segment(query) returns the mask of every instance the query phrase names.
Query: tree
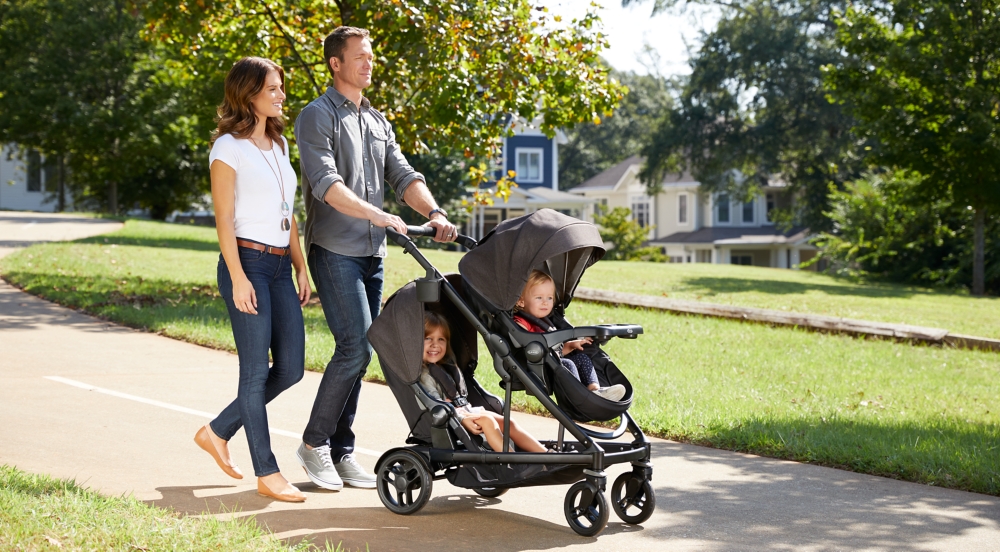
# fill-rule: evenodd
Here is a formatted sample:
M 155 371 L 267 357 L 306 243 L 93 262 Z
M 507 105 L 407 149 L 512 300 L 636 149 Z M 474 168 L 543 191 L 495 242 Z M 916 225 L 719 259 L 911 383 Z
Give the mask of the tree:
M 950 197 L 974 210 L 972 292 L 981 296 L 985 290 L 985 230 L 988 210 L 1000 208 L 1000 19 L 1000 0 L 896 0 L 852 5 L 837 20 L 839 41 L 845 56 L 827 68 L 827 82 L 832 97 L 849 108 L 858 121 L 857 131 L 874 139 L 873 159 L 884 164 L 916 171 L 925 176 L 917 190 L 927 204 Z
M 433 150 L 447 156 L 456 151 L 470 160 L 470 180 L 477 181 L 488 177 L 487 162 L 500 155 L 501 137 L 512 132 L 511 114 L 553 136 L 556 129 L 610 115 L 624 91 L 599 64 L 599 53 L 606 45 L 595 13 L 568 23 L 547 14 L 547 8 L 532 8 L 528 0 L 473 0 L 459 3 L 406 0 L 377 1 L 325 0 L 228 1 L 214 0 L 143 0 L 144 13 L 150 18 L 149 37 L 171 44 L 181 55 L 189 56 L 189 81 L 202 79 L 201 88 L 219 81 L 235 60 L 247 54 L 272 58 L 286 69 L 289 116 L 293 121 L 301 107 L 323 92 L 330 79 L 322 54 L 322 38 L 340 24 L 369 28 L 378 62 L 372 85 L 366 95 L 392 122 L 403 151 L 413 155 Z
M 619 72 L 612 69 L 610 74 L 629 90 L 611 116 L 603 118 L 598 122 L 585 122 L 566 132 L 568 140 L 566 144 L 559 147 L 559 186 L 564 189 L 578 185 L 587 179 L 633 155 L 637 155 L 650 139 L 664 115 L 672 106 L 671 83 L 659 75 L 641 75 L 631 72 Z
M 737 198 L 748 199 L 757 193 L 761 186 L 783 182 L 795 197 L 795 211 L 775 212 L 786 223 L 797 221 L 819 231 L 830 226 L 826 218 L 828 185 L 839 186 L 860 174 L 862 168 L 856 140 L 850 131 L 853 122 L 841 104 L 830 104 L 823 88 L 821 67 L 839 61 L 832 13 L 847 0 L 733 0 L 725 3 L 706 0 L 654 0 L 655 11 L 692 3 L 721 4 L 721 18 L 716 28 L 702 37 L 702 46 L 690 59 L 692 71 L 675 108 L 671 109 L 643 151 L 647 161 L 640 176 L 654 194 L 665 174 L 690 170 L 708 193 L 725 191 Z M 625 5 L 644 0 L 622 0 Z
M 192 198 L 205 189 L 204 169 L 195 166 L 197 142 L 191 143 L 188 117 L 178 88 L 167 73 L 155 47 L 139 36 L 143 23 L 131 3 L 121 0 L 14 0 L 4 3 L 0 15 L 0 89 L 0 142 L 15 142 L 66 162 L 72 175 L 71 186 L 78 201 L 94 203 L 115 214 L 125 205 L 147 207 L 158 216 L 189 205 Z
M 601 212 L 595 215 L 594 220 L 598 227 L 601 238 L 605 242 L 609 242 L 614 245 L 607 253 L 606 258 L 610 260 L 637 260 L 663 261 L 665 258 L 660 248 L 653 246 L 643 247 L 642 244 L 648 239 L 648 235 L 651 228 L 641 226 L 632 219 L 630 208 L 617 207 L 608 212 L 603 206 Z
M 974 212 L 956 201 L 947 193 L 928 204 L 921 190 L 925 177 L 912 172 L 896 171 L 869 174 L 832 193 L 830 217 L 834 224 L 831 232 L 822 234 L 816 243 L 822 247 L 822 256 L 832 261 L 833 271 L 842 275 L 914 284 L 951 287 L 969 282 L 972 270 L 970 247 L 972 241 Z M 1000 292 L 1000 219 L 994 217 L 987 224 L 986 286 L 993 293 Z

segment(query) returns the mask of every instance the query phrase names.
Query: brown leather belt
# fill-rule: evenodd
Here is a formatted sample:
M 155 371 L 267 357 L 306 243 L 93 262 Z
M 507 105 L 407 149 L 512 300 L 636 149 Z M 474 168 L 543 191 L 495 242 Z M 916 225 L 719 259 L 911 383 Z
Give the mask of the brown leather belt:
M 280 256 L 285 256 L 290 254 L 290 248 L 282 248 L 265 245 L 258 243 L 241 239 L 237 239 L 236 242 L 238 246 L 252 249 Z

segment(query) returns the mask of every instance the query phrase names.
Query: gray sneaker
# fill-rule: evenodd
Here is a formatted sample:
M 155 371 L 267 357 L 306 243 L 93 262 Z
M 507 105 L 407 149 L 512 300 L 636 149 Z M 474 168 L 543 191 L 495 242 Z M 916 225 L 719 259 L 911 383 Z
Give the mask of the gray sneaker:
M 616 384 L 608 387 L 602 387 L 593 391 L 597 395 L 605 399 L 612 401 L 620 401 L 627 391 L 624 386 L 620 384 Z
M 362 488 L 375 488 L 377 479 L 375 475 L 369 473 L 358 463 L 353 454 L 348 454 L 343 457 L 341 461 L 334 464 L 342 480 L 346 483 L 352 486 Z
M 343 482 L 334 466 L 330 454 L 330 447 L 326 445 L 310 449 L 302 442 L 296 453 L 297 458 L 311 481 L 320 487 L 330 490 L 338 491 L 343 488 Z

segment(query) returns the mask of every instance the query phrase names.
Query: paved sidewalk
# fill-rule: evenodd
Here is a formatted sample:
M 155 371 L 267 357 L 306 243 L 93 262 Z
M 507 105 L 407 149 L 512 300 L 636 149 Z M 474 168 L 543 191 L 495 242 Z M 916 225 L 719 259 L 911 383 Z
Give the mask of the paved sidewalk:
M 382 507 L 374 491 L 349 488 L 337 493 L 320 490 L 308 483 L 293 455 L 321 376 L 312 372 L 268 407 L 274 450 L 284 474 L 307 493 L 308 501 L 296 506 L 258 497 L 243 433 L 232 441 L 233 456 L 249 476 L 240 482 L 226 477 L 192 441 L 194 432 L 236 395 L 237 361 L 234 355 L 116 326 L 27 295 L 0 281 L 0 464 L 12 464 L 23 470 L 70 478 L 107 494 L 128 494 L 191 516 L 208 511 L 224 516 L 252 514 L 279 537 L 295 541 L 304 537 L 372 551 L 458 549 L 511 551 L 587 547 L 606 550 L 1000 550 L 1000 499 L 836 470 L 657 440 L 654 444 L 654 484 L 658 507 L 652 519 L 641 527 L 624 525 L 612 515 L 606 531 L 595 539 L 580 538 L 568 528 L 561 509 L 566 487 L 514 489 L 498 499 L 486 499 L 442 481 L 435 482 L 431 501 L 417 516 L 397 516 Z M 388 387 L 365 383 L 356 428 L 362 450 L 358 460 L 372 469 L 380 451 L 402 444 L 408 430 Z M 550 419 L 520 414 L 519 418 L 537 437 L 553 436 L 555 425 Z M 610 471 L 611 479 L 625 469 L 619 466 Z
M 63 241 L 79 239 L 110 232 L 120 229 L 124 223 L 111 220 L 85 217 L 71 214 L 22 212 L 14 211 L 0 211 L 0 258 L 19 248 L 43 241 Z

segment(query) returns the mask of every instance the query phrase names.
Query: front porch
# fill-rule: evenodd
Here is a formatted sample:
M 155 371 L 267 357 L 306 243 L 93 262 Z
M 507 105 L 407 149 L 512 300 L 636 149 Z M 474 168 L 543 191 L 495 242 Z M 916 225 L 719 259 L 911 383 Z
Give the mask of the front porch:
M 493 205 L 483 206 L 475 206 L 470 220 L 463 224 L 461 232 L 479 241 L 502 221 L 531 213 L 540 209 L 549 208 L 580 219 L 589 205 L 593 204 L 594 200 L 577 195 L 542 187 L 517 187 L 511 189 L 511 193 L 506 202 L 497 200 Z

